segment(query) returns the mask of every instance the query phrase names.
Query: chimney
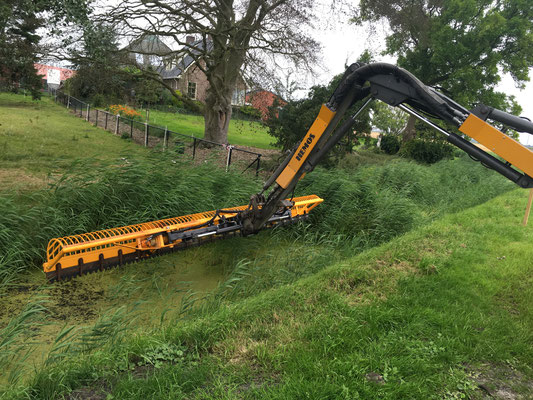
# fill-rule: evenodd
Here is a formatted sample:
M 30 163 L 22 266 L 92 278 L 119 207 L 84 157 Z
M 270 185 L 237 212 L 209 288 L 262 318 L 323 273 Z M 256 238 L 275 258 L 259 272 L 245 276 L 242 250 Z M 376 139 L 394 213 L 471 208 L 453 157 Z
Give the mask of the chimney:
M 195 37 L 193 36 L 186 36 L 186 43 L 190 45 L 192 45 L 195 41 Z

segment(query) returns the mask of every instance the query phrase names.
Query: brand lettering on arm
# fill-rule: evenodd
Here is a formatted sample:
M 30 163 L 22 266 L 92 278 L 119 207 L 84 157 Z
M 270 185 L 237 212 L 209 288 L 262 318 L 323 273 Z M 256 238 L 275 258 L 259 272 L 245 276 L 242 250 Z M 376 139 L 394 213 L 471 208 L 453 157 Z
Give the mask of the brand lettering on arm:
M 314 134 L 310 134 L 308 138 L 303 144 L 296 157 L 297 160 L 300 162 L 303 156 L 306 152 L 310 145 L 313 141 L 315 137 L 315 135 Z

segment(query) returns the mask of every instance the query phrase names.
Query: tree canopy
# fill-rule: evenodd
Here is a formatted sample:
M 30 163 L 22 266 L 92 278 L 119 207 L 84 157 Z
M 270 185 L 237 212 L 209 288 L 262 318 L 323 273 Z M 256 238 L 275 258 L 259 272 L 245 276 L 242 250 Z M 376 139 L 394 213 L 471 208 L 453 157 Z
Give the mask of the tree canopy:
M 522 85 L 529 80 L 529 69 L 533 64 L 533 2 L 529 0 L 508 0 L 495 2 L 487 0 L 362 0 L 354 21 L 358 23 L 368 22 L 373 23 L 387 21 L 391 33 L 387 36 L 385 52 L 398 57 L 398 65 L 412 72 L 426 84 L 436 86 L 459 102 L 468 106 L 480 102 L 519 113 L 520 109 L 510 96 L 495 90 L 495 86 L 500 82 L 502 73 L 510 73 L 517 85 Z
M 88 5 L 87 0 L 3 0 L 0 4 L 0 74 L 3 84 L 14 90 L 20 85 L 30 90 L 34 97 L 38 97 L 41 84 L 41 79 L 36 73 L 34 65 L 46 52 L 46 46 L 42 45 L 39 32 L 48 27 L 50 32 L 57 32 L 61 27 L 74 21 L 79 22 L 86 20 Z
M 342 74 L 334 77 L 327 86 L 318 85 L 311 88 L 307 98 L 288 102 L 279 113 L 276 107 L 271 107 L 271 113 L 268 123 L 270 134 L 277 139 L 277 145 L 282 147 L 283 150 L 288 150 L 300 142 L 316 118 L 323 103 L 327 103 L 342 78 Z M 353 128 L 353 135 L 348 135 L 342 139 L 338 146 L 336 154 L 350 152 L 354 145 L 355 137 L 361 134 L 369 133 L 371 129 L 369 109 L 367 109 L 360 114 Z M 361 101 L 353 105 L 351 109 L 347 111 L 346 115 L 350 115 L 364 103 Z

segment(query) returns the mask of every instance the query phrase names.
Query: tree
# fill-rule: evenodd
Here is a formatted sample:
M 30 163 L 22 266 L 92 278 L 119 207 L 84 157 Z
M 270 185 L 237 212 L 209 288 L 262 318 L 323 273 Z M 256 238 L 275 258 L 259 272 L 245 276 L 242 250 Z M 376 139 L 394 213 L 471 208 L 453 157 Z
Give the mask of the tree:
M 2 82 L 15 91 L 20 85 L 30 89 L 34 98 L 39 98 L 41 86 L 41 79 L 36 73 L 34 65 L 43 55 L 46 48 L 40 44 L 41 38 L 40 34 L 46 28 L 55 27 L 48 32 L 56 31 L 63 25 L 74 21 L 78 22 L 86 19 L 87 11 L 87 4 L 85 0 L 3 0 L 0 4 L 0 74 Z
M 408 119 L 408 115 L 400 109 L 393 107 L 391 107 L 384 103 L 378 101 L 374 104 L 373 108 L 372 125 L 386 135 L 399 135 L 405 129 Z
M 533 25 L 533 2 L 526 0 L 508 0 L 495 2 L 488 0 L 361 0 L 359 10 L 354 19 L 355 23 L 387 21 L 392 33 L 386 39 L 386 53 L 398 56 L 398 64 L 414 74 L 426 84 L 437 87 L 460 103 L 470 106 L 478 101 L 518 113 L 520 109 L 511 96 L 495 91 L 495 85 L 500 81 L 502 72 L 511 74 L 517 85 L 522 86 L 529 80 L 529 69 L 533 63 L 533 36 L 531 32 Z M 414 119 L 410 118 L 404 137 L 407 141 L 414 136 Z
M 334 77 L 328 86 L 316 86 L 312 87 L 306 99 L 288 102 L 278 114 L 278 108 L 276 103 L 270 108 L 271 112 L 270 117 L 267 122 L 270 134 L 277 139 L 277 145 L 282 147 L 283 150 L 288 150 L 295 146 L 304 136 L 316 118 L 322 105 L 328 101 L 342 78 L 342 74 Z M 354 145 L 355 135 L 370 132 L 370 115 L 368 110 L 360 114 L 353 128 L 354 135 L 349 135 L 341 140 L 337 147 L 338 153 L 350 152 Z M 347 111 L 345 115 L 350 115 L 363 104 L 361 100 Z
M 114 28 L 108 25 L 87 23 L 80 29 L 82 38 L 74 40 L 75 47 L 69 50 L 69 55 L 64 57 L 73 64 L 77 72 L 68 82 L 68 90 L 71 95 L 87 99 L 92 99 L 96 96 L 103 97 L 105 102 L 122 102 L 134 86 L 129 82 L 134 72 L 124 67 L 123 61 L 118 50 L 118 40 Z M 69 42 L 64 42 L 65 45 L 73 45 Z
M 282 57 L 303 67 L 308 66 L 314 61 L 318 48 L 317 43 L 306 35 L 305 28 L 311 25 L 314 0 L 186 0 L 178 2 L 167 0 L 134 0 L 123 2 L 106 10 L 105 20 L 115 26 L 119 26 L 132 38 L 138 38 L 144 35 L 155 35 L 172 41 L 177 50 L 163 56 L 167 58 L 190 56 L 196 61 L 196 65 L 204 72 L 210 85 L 206 100 L 205 125 L 205 138 L 220 143 L 227 143 L 227 132 L 232 111 L 231 100 L 236 81 L 245 69 L 266 71 Z M 196 43 L 191 43 L 186 40 L 186 35 L 192 35 L 200 40 Z
M 36 73 L 34 65 L 38 59 L 38 44 L 41 37 L 35 32 L 43 26 L 45 22 L 37 15 L 44 10 L 41 6 L 30 0 L 5 0 L 0 5 L 0 71 L 3 82 L 14 90 L 17 90 L 19 84 L 31 90 L 33 97 L 38 99 L 41 86 L 41 79 Z

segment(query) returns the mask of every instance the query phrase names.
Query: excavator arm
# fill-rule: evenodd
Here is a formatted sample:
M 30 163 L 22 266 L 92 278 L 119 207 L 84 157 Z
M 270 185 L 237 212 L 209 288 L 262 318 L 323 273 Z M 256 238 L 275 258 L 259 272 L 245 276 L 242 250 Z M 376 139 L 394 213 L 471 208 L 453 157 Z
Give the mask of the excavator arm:
M 43 266 L 45 274 L 50 281 L 58 280 L 112 267 L 200 244 L 228 236 L 253 234 L 262 229 L 293 222 L 306 218 L 311 210 L 323 201 L 319 196 L 291 197 L 298 181 L 315 167 L 352 127 L 360 113 L 375 99 L 399 108 L 421 120 L 446 136 L 447 140 L 487 167 L 493 169 L 524 188 L 533 188 L 533 152 L 485 121 L 490 119 L 508 126 L 518 131 L 533 134 L 533 124 L 528 121 L 489 107 L 481 105 L 470 111 L 432 88 L 425 85 L 407 71 L 392 65 L 383 63 L 363 64 L 356 63 L 349 67 L 327 104 L 323 105 L 318 116 L 303 139 L 266 182 L 261 192 L 252 196 L 249 205 L 200 213 L 50 240 L 47 250 L 47 260 Z M 504 160 L 503 161 L 477 147 L 455 132 L 447 130 L 435 123 L 434 118 L 443 121 L 446 125 L 478 141 Z M 344 118 L 347 111 L 357 102 L 364 103 L 354 115 Z
M 350 131 L 357 120 L 358 115 L 375 99 L 399 108 L 430 126 L 445 136 L 448 142 L 464 151 L 477 161 L 499 173 L 524 188 L 533 188 L 533 152 L 487 122 L 488 119 L 501 123 L 517 131 L 533 134 L 533 122 L 481 104 L 471 111 L 434 89 L 427 86 L 406 70 L 390 64 L 382 63 L 363 64 L 357 63 L 349 67 L 329 101 L 322 106 L 318 116 L 304 138 L 266 182 L 261 192 L 253 196 L 251 200 L 252 207 L 242 216 L 243 233 L 247 234 L 259 231 L 272 215 L 280 210 L 292 206 L 284 199 L 290 196 L 299 180 L 307 173 L 313 170 L 339 140 Z M 504 160 L 499 159 L 476 146 L 455 132 L 443 128 L 427 116 L 443 121 L 448 126 L 474 139 L 489 149 Z M 339 124 L 350 107 L 358 101 L 363 101 L 363 105 L 354 114 Z

